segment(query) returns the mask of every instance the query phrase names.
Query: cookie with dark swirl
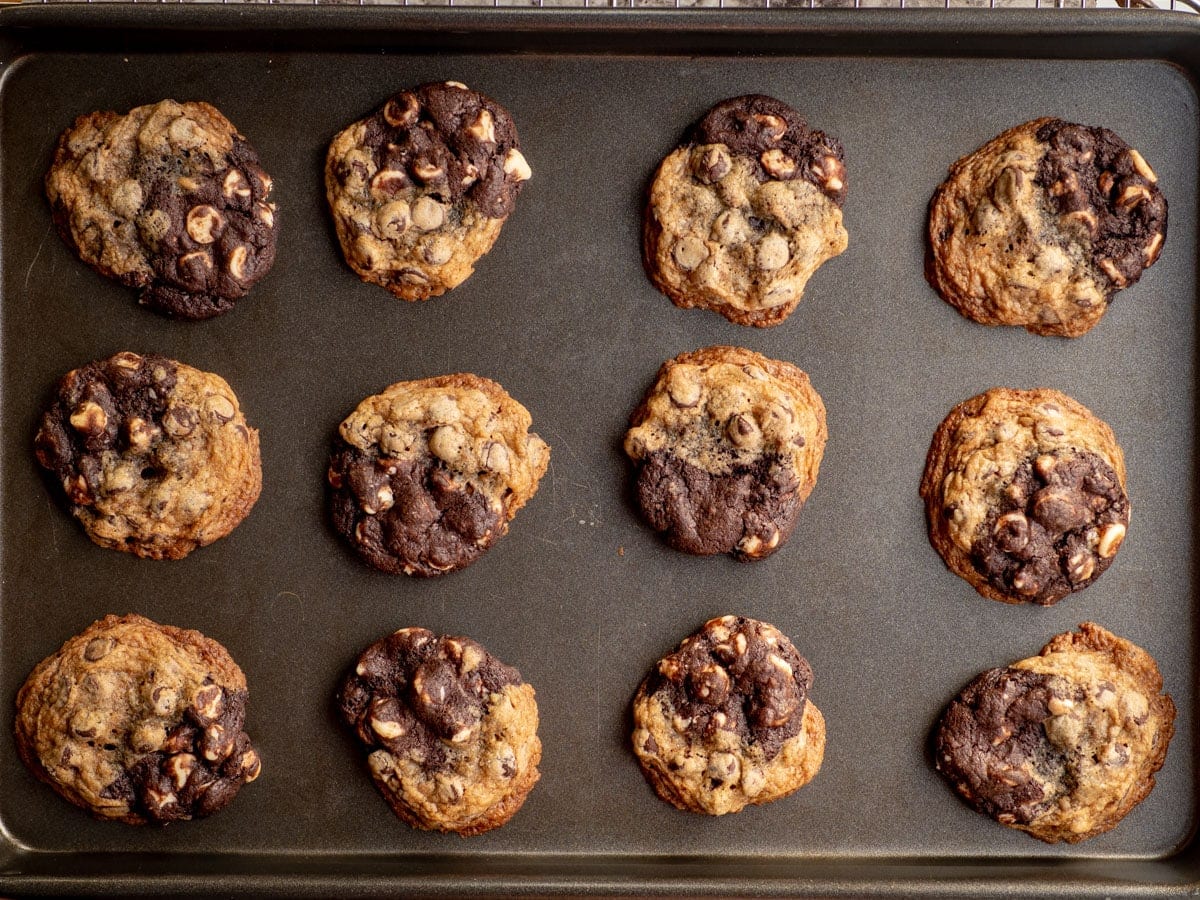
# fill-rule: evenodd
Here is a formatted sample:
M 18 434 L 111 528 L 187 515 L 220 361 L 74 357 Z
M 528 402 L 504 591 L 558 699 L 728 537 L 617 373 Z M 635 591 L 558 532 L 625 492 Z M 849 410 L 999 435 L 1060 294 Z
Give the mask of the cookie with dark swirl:
M 1159 257 L 1167 232 L 1167 205 L 1156 175 L 1142 155 L 1109 129 L 1044 118 L 1017 125 L 955 163 L 930 203 L 926 278 L 944 299 L 965 316 L 986 325 L 1019 325 L 1034 333 L 1070 337 L 1082 335 L 1098 323 L 1116 292 L 1134 284 Z
M 770 624 L 744 617 L 726 616 L 712 619 L 654 667 L 639 688 L 633 702 L 633 749 L 649 782 L 662 799 L 683 810 L 717 816 L 777 800 L 798 790 L 818 774 L 825 748 L 824 717 L 808 697 L 813 683 L 813 670 L 788 639 Z
M 367 764 L 377 787 L 398 817 L 413 827 L 457 833 L 466 837 L 502 826 L 520 809 L 540 775 L 541 744 L 537 734 L 538 712 L 533 687 L 523 682 L 518 671 L 496 659 L 475 641 L 465 637 L 438 636 L 423 628 L 409 627 L 400 630 L 370 645 L 360 656 L 353 672 L 345 678 L 337 699 L 340 713 L 368 753 Z

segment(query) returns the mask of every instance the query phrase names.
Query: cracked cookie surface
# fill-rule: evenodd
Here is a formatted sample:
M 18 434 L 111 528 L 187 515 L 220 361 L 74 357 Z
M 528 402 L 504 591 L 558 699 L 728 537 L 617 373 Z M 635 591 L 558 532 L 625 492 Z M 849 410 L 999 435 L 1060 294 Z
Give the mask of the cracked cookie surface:
M 62 490 L 71 511 L 97 545 L 155 559 L 177 559 L 230 533 L 248 514 L 262 490 L 258 432 L 247 425 L 234 392 L 222 378 L 161 356 L 122 352 L 67 373 L 58 384 L 54 400 L 42 418 L 34 443 L 36 457 Z
M 508 529 L 508 523 L 534 494 L 549 462 L 550 449 L 538 435 L 530 432 L 531 414 L 496 382 L 471 374 L 457 374 L 394 384 L 380 394 L 366 398 L 340 426 L 327 475 L 332 491 L 331 511 L 335 527 L 365 561 L 386 573 L 434 576 L 459 569 L 477 559 Z
M 827 435 L 824 406 L 805 373 L 790 363 L 774 360 L 742 348 L 718 346 L 682 354 L 663 365 L 653 386 L 633 416 L 623 446 L 636 468 L 636 494 L 643 518 L 675 548 L 696 555 L 730 553 L 740 560 L 763 559 L 784 545 L 794 528 L 802 507 L 815 485 Z
M 472 274 L 476 262 L 492 248 L 531 170 L 520 150 L 515 125 L 509 113 L 497 102 L 456 82 L 437 82 L 397 93 L 372 115 L 349 126 L 334 138 L 327 153 L 325 176 L 327 197 L 346 262 L 365 281 L 378 284 L 404 300 L 423 300 L 454 288 Z
M 817 774 L 823 759 L 826 732 L 822 715 L 808 697 L 813 681 L 812 669 L 787 638 L 770 624 L 744 617 L 726 616 L 712 619 L 657 664 L 638 689 L 633 704 L 633 748 L 647 778 L 660 797 L 680 809 L 717 816 L 779 799 L 801 788 Z
M 800 113 L 778 100 L 762 95 L 745 95 L 718 103 L 693 127 L 687 143 L 669 154 L 660 166 L 651 185 L 644 223 L 643 247 L 646 269 L 656 286 L 682 308 L 698 307 L 712 309 L 738 325 L 771 326 L 782 322 L 798 305 L 808 280 L 822 263 L 844 251 L 849 243 L 841 213 L 847 190 L 843 150 L 839 141 L 809 127 Z
M 339 711 L 368 753 L 367 764 L 376 785 L 398 817 L 413 827 L 473 835 L 501 826 L 519 810 L 540 775 L 541 744 L 537 735 L 538 713 L 533 687 L 523 682 L 518 671 L 495 658 L 470 638 L 438 636 L 423 628 L 404 628 L 368 647 L 358 659 L 354 672 L 345 679 L 338 698 Z
M 1153 658 L 1142 649 L 1093 623 L 1083 623 L 1078 632 L 1057 635 L 1034 657 L 982 673 L 952 701 L 936 727 L 934 740 L 936 768 L 968 804 L 1003 824 L 1048 842 L 1078 842 L 1110 830 L 1154 789 L 1155 773 L 1162 767 L 1174 729 L 1175 706 L 1162 690 L 1162 677 Z
M 207 816 L 229 805 L 242 786 L 260 775 L 261 762 L 243 728 L 248 695 L 245 676 L 223 646 L 198 632 L 158 624 L 138 615 L 108 616 L 71 639 L 36 667 L 17 694 L 16 738 L 21 758 L 34 774 L 69 801 L 101 818 L 133 824 L 161 824 Z
M 1123 455 L 1109 426 L 1069 396 L 1050 389 L 1022 390 L 994 388 L 956 406 L 937 429 L 929 450 L 920 489 L 925 504 L 931 542 L 951 570 L 966 580 L 983 596 L 1004 602 L 1049 605 L 1092 583 L 1110 566 L 1126 534 L 1130 516 Z
M 1166 236 L 1167 204 L 1153 171 L 1140 154 L 1109 130 L 1045 117 L 1014 127 L 954 164 L 930 203 L 926 278 L 944 299 L 969 318 L 988 325 L 1020 325 L 1037 334 L 1077 337 L 1097 324 L 1117 291 L 1134 284 L 1159 256 Z
M 82 116 L 61 135 L 45 185 L 55 225 L 63 239 L 93 270 L 140 290 L 140 303 L 181 319 L 205 319 L 228 311 L 270 270 L 275 258 L 278 225 L 276 205 L 270 200 L 272 180 L 260 165 L 256 152 L 218 110 L 206 103 L 166 100 L 121 114 L 100 111 Z

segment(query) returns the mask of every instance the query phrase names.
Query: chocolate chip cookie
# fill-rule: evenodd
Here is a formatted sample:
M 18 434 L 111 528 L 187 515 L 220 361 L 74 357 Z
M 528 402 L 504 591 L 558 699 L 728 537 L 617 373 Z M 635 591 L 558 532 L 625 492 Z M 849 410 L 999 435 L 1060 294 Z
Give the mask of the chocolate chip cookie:
M 62 490 L 68 506 L 95 544 L 153 559 L 177 559 L 230 533 L 248 514 L 262 490 L 258 432 L 247 425 L 233 391 L 223 379 L 162 356 L 122 352 L 67 373 L 58 383 L 55 397 L 43 416 L 35 440 L 36 458 Z
M 1154 173 L 1141 154 L 1108 129 L 1043 118 L 1017 125 L 954 164 L 930 203 L 927 279 L 943 298 L 971 320 L 990 325 L 1019 325 L 1036 334 L 1076 337 L 1090 330 L 1100 319 L 1116 291 L 1134 284 L 1159 257 L 1166 234 L 1167 206 Z
M 334 526 L 365 561 L 384 572 L 431 577 L 459 569 L 478 559 L 508 529 L 508 523 L 535 493 L 549 463 L 550 449 L 530 428 L 531 414 L 496 382 L 471 374 L 457 374 L 394 384 L 381 393 L 367 398 L 341 423 L 327 475 L 332 491 L 331 509 Z
M 517 132 L 510 114 L 492 99 L 453 81 L 426 84 L 396 94 L 372 115 L 349 126 L 335 137 L 327 153 L 325 176 L 327 197 L 346 262 L 365 281 L 383 286 L 400 298 L 413 301 L 440 295 L 460 284 L 473 273 L 475 263 L 492 248 L 531 170 L 519 148 Z
M 181 319 L 205 319 L 228 311 L 270 270 L 275 257 L 278 226 L 276 204 L 270 200 L 272 180 L 261 166 L 256 152 L 218 110 L 207 103 L 166 100 L 121 114 L 101 111 L 82 116 L 61 136 L 45 184 L 54 222 L 62 238 L 93 270 L 140 290 L 140 303 Z
M 696 555 L 728 553 L 743 561 L 765 558 L 783 546 L 793 530 L 800 511 L 815 485 L 827 435 L 824 405 L 805 373 L 793 365 L 738 347 L 716 346 L 682 354 L 662 365 L 653 386 L 633 416 L 623 446 L 636 467 L 636 495 L 644 519 L 675 548 Z
M 261 761 L 243 728 L 248 696 L 246 677 L 223 646 L 196 631 L 160 625 L 138 615 L 107 616 L 70 640 L 35 668 L 17 695 L 16 739 L 19 755 L 32 772 L 66 799 L 100 818 L 134 824 L 162 824 L 207 816 L 229 805 L 242 786 L 260 775 Z
M 925 503 L 931 542 L 951 570 L 968 581 L 982 596 L 1009 603 L 1052 604 L 1092 583 L 1110 566 L 1126 534 L 1130 516 L 1123 455 L 1109 426 L 1068 396 L 1050 389 L 1022 390 L 994 388 L 956 406 L 937 429 L 929 451 L 920 490 Z
M 540 775 L 541 744 L 537 735 L 538 713 L 533 687 L 523 682 L 518 671 L 494 658 L 480 644 L 466 637 L 437 636 L 425 629 L 412 627 L 400 630 L 368 647 L 359 658 L 354 673 L 346 678 L 338 698 L 340 713 L 368 750 L 367 764 L 376 785 L 398 817 L 413 827 L 474 835 L 502 826 L 519 810 Z
M 720 816 L 787 796 L 808 783 L 821 767 L 825 743 L 825 719 L 808 697 L 814 680 L 811 667 L 786 637 L 770 624 L 744 617 L 727 616 L 712 619 L 657 664 L 638 689 L 633 705 L 633 748 L 647 778 L 660 797 L 680 809 Z
M 799 303 L 808 280 L 822 263 L 846 250 L 849 241 L 841 216 L 848 185 L 841 142 L 808 126 L 804 118 L 787 104 L 764 95 L 745 95 L 717 103 L 691 130 L 686 143 L 665 158 L 653 179 L 644 220 L 643 247 L 646 270 L 656 286 L 682 308 L 701 307 L 718 312 L 734 323 L 764 327 L 781 323 Z
M 1083 623 L 1078 632 L 1056 635 L 1037 656 L 980 674 L 950 703 L 937 726 L 934 739 L 936 768 L 968 804 L 1003 824 L 1048 842 L 1078 842 L 1109 831 L 1154 789 L 1156 772 L 1162 767 L 1174 729 L 1175 706 L 1163 687 L 1158 665 L 1146 651 L 1092 623 Z

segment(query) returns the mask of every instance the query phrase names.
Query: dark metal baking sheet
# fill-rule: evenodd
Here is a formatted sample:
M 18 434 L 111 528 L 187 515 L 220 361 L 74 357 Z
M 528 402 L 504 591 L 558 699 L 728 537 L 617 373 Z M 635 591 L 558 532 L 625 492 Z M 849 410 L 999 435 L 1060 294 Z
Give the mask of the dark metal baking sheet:
M 251 681 L 249 728 L 264 756 L 264 775 L 216 818 L 157 831 L 98 823 L 60 801 L 21 768 L 6 723 L 0 742 L 0 893 L 516 893 L 1156 895 L 1197 891 L 1195 457 L 1199 30 L 1192 19 L 1155 14 L 731 13 L 705 15 L 108 6 L 0 11 L 0 699 L 7 710 L 30 667 L 97 616 L 130 611 L 202 630 L 228 646 Z M 935 297 L 921 276 L 926 201 L 952 161 L 1008 126 L 1042 114 L 1111 126 L 1156 167 L 1171 205 L 1170 231 L 1163 257 L 1088 336 L 1070 342 L 972 325 Z M 77 262 L 53 232 L 40 186 L 56 136 L 77 114 L 166 98 L 213 101 L 250 137 L 276 181 L 283 230 L 275 269 L 231 315 L 197 325 L 163 320 Z M 925 756 L 926 733 L 941 707 L 977 671 L 1034 653 L 1049 636 L 1093 619 L 1151 650 L 1180 709 L 1178 729 L 1156 791 L 1113 832 L 1077 847 L 1045 846 L 972 813 L 941 784 Z M 773 330 L 740 329 L 709 313 L 678 310 L 650 286 L 639 264 L 640 195 L 656 163 L 712 101 L 750 90 L 781 96 L 846 143 L 850 250 L 821 269 L 792 318 Z M 955 402 L 995 384 L 1059 387 L 1112 424 L 1127 454 L 1134 525 L 1114 566 L 1096 585 L 1048 610 L 985 602 L 946 569 L 928 545 L 916 489 L 931 431 Z M 39 407 L 62 371 L 121 349 L 161 352 L 227 377 L 262 436 L 265 490 L 250 518 L 229 537 L 179 563 L 150 563 L 95 548 L 50 497 L 29 451 Z M 358 399 L 396 380 L 464 370 L 496 378 L 527 406 L 554 452 L 549 474 L 506 538 L 474 567 L 434 582 L 392 578 L 364 569 L 325 526 L 323 476 L 329 436 Z M 759 565 L 684 557 L 665 548 L 637 519 L 619 446 L 627 417 L 664 358 L 711 343 L 738 343 L 805 368 L 828 405 L 830 438 L 819 482 L 789 546 Z M 495 248 L 464 286 L 436 301 L 409 305 L 357 280 L 341 261 L 324 206 L 320 167 L 329 137 L 398 88 L 431 79 L 459 79 L 500 99 L 515 116 L 534 175 Z M 472 840 L 410 831 L 388 812 L 331 713 L 331 692 L 361 646 L 392 628 L 413 624 L 472 635 L 522 671 L 539 692 L 544 777 L 510 825 Z M 793 798 L 717 820 L 678 813 L 653 797 L 626 746 L 628 700 L 647 667 L 708 617 L 730 611 L 770 620 L 791 636 L 817 672 L 813 698 L 828 718 L 829 744 L 820 776 Z

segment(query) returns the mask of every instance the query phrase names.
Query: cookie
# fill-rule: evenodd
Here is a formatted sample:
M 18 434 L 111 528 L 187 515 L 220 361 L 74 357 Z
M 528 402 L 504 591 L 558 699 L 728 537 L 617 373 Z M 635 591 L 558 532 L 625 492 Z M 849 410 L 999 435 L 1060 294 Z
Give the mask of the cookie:
M 137 615 L 108 616 L 71 639 L 34 669 L 18 693 L 15 730 L 19 755 L 32 772 L 67 800 L 100 818 L 134 824 L 163 824 L 211 815 L 229 805 L 244 784 L 259 777 L 261 761 L 243 728 L 248 698 L 246 677 L 223 646 L 196 631 L 161 625 Z
M 679 307 L 712 309 L 736 324 L 764 327 L 779 324 L 795 309 L 811 276 L 822 263 L 846 250 L 849 238 L 841 220 L 847 187 L 843 148 L 838 140 L 810 128 L 799 113 L 781 101 L 762 95 L 745 95 L 717 103 L 691 130 L 686 143 L 669 154 L 659 166 L 650 189 L 644 220 L 643 245 L 645 267 L 653 283 Z
M 338 698 L 339 712 L 368 752 L 367 764 L 377 787 L 398 817 L 413 827 L 471 836 L 505 824 L 521 807 L 540 775 L 541 744 L 537 735 L 538 713 L 533 687 L 523 682 L 518 671 L 496 659 L 471 638 L 438 636 L 423 628 L 409 627 L 375 642 L 362 653 L 352 674 L 345 679 Z
M 346 262 L 363 280 L 383 286 L 400 299 L 413 301 L 438 296 L 462 283 L 473 273 L 475 263 L 492 248 L 531 170 L 520 150 L 515 125 L 509 113 L 495 101 L 455 81 L 426 84 L 394 95 L 374 114 L 347 127 L 334 138 L 327 153 L 325 176 L 327 197 Z
M 949 568 L 986 597 L 1004 602 L 1050 605 L 1091 584 L 1110 566 L 1126 534 L 1130 516 L 1123 455 L 1109 426 L 1068 396 L 1051 389 L 1022 390 L 995 388 L 957 405 L 935 431 L 919 492 L 925 501 L 930 540 Z
M 101 111 L 81 116 L 60 137 L 45 184 L 54 223 L 65 242 L 95 271 L 140 291 L 139 302 L 155 310 L 182 319 L 205 319 L 228 311 L 270 270 L 275 258 L 278 227 L 276 204 L 270 199 L 273 181 L 260 165 L 257 153 L 218 110 L 207 103 L 166 100 L 121 114 Z
M 679 355 L 662 366 L 654 384 L 633 416 L 623 446 L 636 468 L 636 495 L 643 517 L 673 548 L 697 555 L 728 553 L 743 561 L 765 558 L 780 548 L 791 534 L 801 509 L 815 485 L 827 435 L 824 405 L 804 372 L 790 363 L 774 360 L 744 348 L 715 346 Z
M 152 559 L 177 559 L 230 533 L 248 514 L 262 490 L 258 432 L 247 425 L 233 391 L 222 378 L 161 356 L 122 352 L 67 373 L 59 382 L 35 438 L 36 457 L 62 491 L 69 508 L 95 544 Z
M 1099 321 L 1116 291 L 1134 284 L 1160 254 L 1166 234 L 1167 204 L 1157 184 L 1157 176 L 1139 153 L 1108 129 L 1043 118 L 1017 125 L 954 164 L 930 204 L 926 277 L 935 290 L 964 316 L 987 325 L 1019 325 L 1036 334 L 1076 337 L 1085 333 Z
M 680 809 L 717 816 L 780 799 L 803 787 L 817 774 L 822 762 L 825 743 L 825 719 L 808 697 L 814 680 L 811 667 L 789 640 L 770 624 L 744 617 L 726 616 L 712 619 L 657 664 L 638 689 L 633 704 L 633 748 L 647 779 L 661 798 Z
M 1078 632 L 1057 635 L 1034 657 L 981 673 L 952 701 L 935 729 L 935 767 L 968 804 L 1003 824 L 1048 842 L 1078 842 L 1111 830 L 1154 789 L 1156 772 L 1162 767 L 1174 729 L 1175 706 L 1164 692 L 1159 668 L 1148 652 L 1092 623 L 1082 623 Z
M 478 559 L 507 530 L 509 521 L 532 498 L 549 463 L 550 449 L 530 428 L 531 414 L 496 382 L 471 374 L 456 374 L 394 384 L 379 394 L 366 398 L 340 426 L 327 474 L 333 524 L 364 561 L 385 572 L 430 577 L 459 569 Z

